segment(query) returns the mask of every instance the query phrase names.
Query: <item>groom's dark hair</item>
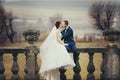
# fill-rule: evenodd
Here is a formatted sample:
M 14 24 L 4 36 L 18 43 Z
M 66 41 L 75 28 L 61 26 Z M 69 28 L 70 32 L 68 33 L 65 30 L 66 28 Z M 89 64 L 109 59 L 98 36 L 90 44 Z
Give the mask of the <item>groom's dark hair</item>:
M 68 27 L 69 24 L 68 20 L 64 20 L 65 23 Z

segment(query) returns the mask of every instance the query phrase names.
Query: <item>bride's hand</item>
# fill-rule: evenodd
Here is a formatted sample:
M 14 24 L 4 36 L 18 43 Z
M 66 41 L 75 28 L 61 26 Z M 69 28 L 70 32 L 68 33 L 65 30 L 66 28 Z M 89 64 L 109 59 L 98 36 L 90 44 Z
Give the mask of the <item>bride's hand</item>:
M 66 46 L 68 46 L 68 44 L 63 44 Z

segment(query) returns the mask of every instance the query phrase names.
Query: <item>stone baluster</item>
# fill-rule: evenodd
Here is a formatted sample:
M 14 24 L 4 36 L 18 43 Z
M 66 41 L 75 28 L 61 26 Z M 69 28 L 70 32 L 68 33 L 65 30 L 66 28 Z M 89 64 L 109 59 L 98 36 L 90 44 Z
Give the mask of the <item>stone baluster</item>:
M 13 59 L 13 61 L 12 70 L 11 70 L 13 74 L 12 73 L 12 77 L 11 80 L 20 80 L 20 78 L 18 74 L 19 70 L 19 68 L 17 60 L 18 53 L 14 52 L 16 53 L 12 53 Z
M 105 69 L 104 71 L 105 68 L 104 66 L 105 64 L 105 53 L 102 53 L 102 60 L 101 69 L 100 80 L 105 80 L 104 75 L 105 75 L 104 73 Z
M 87 80 L 95 80 L 94 71 L 95 71 L 95 67 L 93 61 L 93 59 L 94 53 L 88 53 L 89 55 L 89 61 L 87 69 L 88 73 L 87 78 Z
M 81 80 L 81 74 L 80 76 L 81 68 L 79 62 L 79 56 L 76 60 L 75 58 L 74 61 L 76 65 L 73 69 L 74 73 L 73 78 L 73 80 Z
M 0 52 L 0 80 L 5 80 L 5 75 L 4 74 L 5 70 L 3 62 L 3 52 Z
M 66 78 L 65 71 L 66 73 L 66 69 L 62 68 L 58 70 L 60 71 L 60 80 L 68 80 Z

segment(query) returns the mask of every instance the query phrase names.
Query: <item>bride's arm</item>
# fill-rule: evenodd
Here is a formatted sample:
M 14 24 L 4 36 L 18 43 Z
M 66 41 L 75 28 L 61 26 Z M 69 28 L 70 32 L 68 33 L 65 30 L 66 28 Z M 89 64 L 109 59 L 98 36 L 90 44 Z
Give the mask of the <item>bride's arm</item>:
M 56 38 L 59 43 L 66 46 L 68 45 L 66 44 L 62 41 L 61 40 L 61 36 L 59 35 L 59 31 L 57 31 L 56 34 Z

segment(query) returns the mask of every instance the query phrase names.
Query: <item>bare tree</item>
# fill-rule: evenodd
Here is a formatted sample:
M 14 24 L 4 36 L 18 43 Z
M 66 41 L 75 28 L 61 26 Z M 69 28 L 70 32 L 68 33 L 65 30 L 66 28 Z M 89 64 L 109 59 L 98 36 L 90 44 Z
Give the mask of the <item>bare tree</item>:
M 114 20 L 115 22 L 113 26 L 118 30 L 120 30 L 120 3 L 117 3 L 118 6 L 116 15 L 115 16 Z
M 111 25 L 112 27 L 113 21 L 113 20 L 117 11 L 117 4 L 114 2 L 109 2 L 107 3 L 106 3 L 105 8 L 104 12 L 105 10 L 106 23 L 107 26 L 105 27 L 108 29 L 110 29 Z
M 0 5 L 0 37 L 2 40 L 6 35 L 8 39 L 13 43 L 14 42 L 13 39 L 15 34 L 15 30 L 14 32 L 12 24 L 13 18 L 12 12 L 7 12 L 2 5 Z M 2 35 L 4 34 L 5 36 L 1 36 Z M 5 41 L 4 39 L 3 41 Z
M 119 18 L 120 20 L 120 3 L 118 3 L 117 14 L 117 15 Z
M 4 3 L 5 0 L 0 0 L 0 5 Z
M 96 2 L 94 2 L 90 8 L 89 13 L 89 14 L 93 21 L 96 28 L 97 26 L 97 28 L 102 30 L 109 29 L 110 29 L 113 23 L 113 20 L 117 11 L 117 4 L 114 2 L 109 1 L 111 2 L 105 2 L 107 3 L 100 1 Z

